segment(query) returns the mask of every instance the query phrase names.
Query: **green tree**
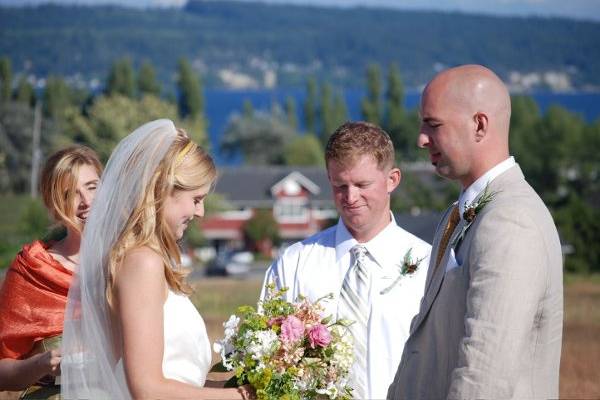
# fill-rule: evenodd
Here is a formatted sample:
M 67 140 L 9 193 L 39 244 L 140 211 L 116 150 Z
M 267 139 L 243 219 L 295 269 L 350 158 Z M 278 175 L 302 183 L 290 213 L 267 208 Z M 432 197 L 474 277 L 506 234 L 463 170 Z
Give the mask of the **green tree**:
M 348 113 L 346 103 L 342 93 L 337 92 L 335 95 L 333 101 L 333 130 L 329 133 L 329 137 L 334 130 L 348 120 Z
M 22 76 L 19 81 L 17 87 L 15 91 L 14 98 L 17 102 L 28 105 L 32 108 L 35 104 L 36 98 L 34 90 L 32 84 L 28 82 L 26 78 Z
M 364 120 L 379 125 L 381 122 L 382 114 L 382 105 L 381 96 L 382 92 L 381 85 L 381 74 L 379 65 L 375 64 L 370 64 L 367 68 L 367 96 L 361 101 L 361 111 Z
M 0 102 L 5 102 L 10 100 L 12 91 L 12 78 L 11 63 L 9 57 L 2 57 L 0 60 Z
M 21 216 L 20 227 L 21 233 L 33 238 L 41 238 L 48 234 L 48 229 L 51 224 L 48 214 L 48 212 L 45 207 L 39 199 L 29 199 L 25 208 Z
M 389 134 L 394 145 L 398 159 L 404 161 L 414 160 L 418 158 L 416 142 L 419 127 L 418 116 L 414 113 L 406 113 L 404 109 L 404 90 L 399 70 L 396 64 L 392 64 L 389 69 L 387 80 L 386 99 L 386 115 L 384 127 Z
M 46 116 L 53 118 L 58 118 L 63 116 L 65 111 L 71 104 L 72 99 L 71 94 L 71 90 L 62 78 L 57 76 L 50 76 L 47 80 L 46 86 L 43 97 L 44 112 Z
M 245 99 L 243 102 L 242 113 L 244 117 L 252 117 L 254 114 L 254 108 L 251 101 L 249 99 Z
M 581 273 L 600 272 L 600 246 L 596 245 L 600 242 L 600 210 L 597 206 L 592 206 L 580 197 L 573 194 L 569 198 L 565 206 L 560 208 L 555 214 L 556 222 L 563 241 L 567 243 L 570 250 L 565 259 L 565 267 L 568 271 Z
M 149 121 L 160 118 L 168 118 L 174 121 L 175 125 L 185 129 L 188 133 L 198 144 L 205 145 L 206 137 L 202 120 L 179 120 L 176 105 L 164 101 L 152 95 L 146 95 L 139 100 L 116 94 L 112 96 L 101 96 L 96 99 L 85 116 L 73 110 L 67 113 L 65 134 L 62 138 L 64 144 L 70 142 L 80 142 L 88 145 L 97 151 L 102 160 L 106 161 L 117 143 L 136 128 Z
M 569 144 L 569 148 L 567 152 L 570 160 L 569 164 L 570 168 L 566 175 L 569 187 L 568 188 L 590 204 L 595 203 L 600 197 L 600 119 L 595 122 L 584 127 L 579 138 L 573 137 Z
M 284 160 L 286 165 L 301 166 L 324 166 L 324 152 L 321 143 L 315 135 L 310 133 L 296 136 L 284 149 Z
M 540 111 L 535 101 L 532 97 L 519 95 L 520 96 L 513 96 L 511 100 L 510 140 L 510 151 L 520 161 L 528 157 L 528 145 L 529 137 L 535 134 L 536 124 L 538 124 L 541 117 Z
M 332 98 L 333 94 L 331 84 L 326 83 L 321 86 L 320 109 L 321 130 L 320 135 L 321 143 L 326 144 L 330 136 L 337 127 L 333 107 L 333 102 Z
M 256 251 L 264 246 L 263 242 L 268 242 L 267 248 L 273 243 L 277 243 L 279 240 L 279 233 L 277 221 L 274 218 L 272 210 L 268 209 L 258 209 L 255 213 L 245 224 L 243 229 L 245 237 L 251 242 L 250 244 Z
M 298 133 L 289 126 L 283 115 L 271 114 L 260 112 L 256 112 L 250 117 L 235 114 L 229 121 L 221 140 L 220 149 L 227 157 L 234 157 L 239 154 L 243 156 L 245 163 L 253 165 L 263 165 L 284 164 L 283 154 L 285 147 Z
M 161 88 L 159 83 L 156 78 L 155 70 L 151 63 L 147 61 L 144 61 L 141 66 L 138 75 L 138 80 L 137 84 L 140 95 L 149 95 L 160 96 L 161 92 Z
M 598 204 L 600 197 L 600 120 L 583 127 L 579 134 L 577 129 L 568 132 L 566 139 L 563 165 L 560 172 L 561 183 L 558 201 L 554 202 L 556 221 L 562 239 L 570 250 L 565 260 L 565 266 L 567 270 L 575 272 L 600 272 L 600 246 L 594 246 L 589 243 L 600 243 L 600 208 Z
M 315 77 L 309 77 L 307 81 L 306 98 L 304 104 L 304 116 L 305 124 L 307 132 L 317 134 L 317 83 Z
M 118 94 L 126 97 L 133 98 L 135 95 L 135 82 L 134 71 L 131 62 L 128 58 L 123 58 L 113 63 L 108 75 L 105 93 L 109 95 L 113 95 Z
M 288 96 L 285 101 L 285 111 L 287 119 L 288 122 L 293 129 L 297 129 L 298 127 L 298 122 L 296 112 L 296 104 L 294 98 L 290 96 Z
M 398 66 L 396 64 L 392 64 L 389 69 L 388 74 L 386 96 L 386 121 L 385 126 L 386 130 L 390 131 L 398 127 L 402 124 L 404 116 L 404 90 Z
M 178 67 L 178 77 L 177 81 L 178 89 L 178 101 L 179 113 L 182 118 L 189 118 L 194 119 L 203 117 L 203 113 L 204 103 L 201 84 L 199 76 L 195 73 L 187 59 L 183 58 L 179 60 Z
M 571 164 L 567 159 L 572 146 L 568 142 L 576 141 L 581 137 L 585 123 L 580 116 L 573 114 L 562 108 L 555 106 L 551 106 L 543 117 L 533 126 L 533 130 L 520 138 L 522 147 L 519 157 L 519 162 L 528 180 L 544 200 L 552 204 L 565 194 L 560 193 L 565 180 L 565 175 Z
M 32 157 L 32 140 L 34 112 L 30 105 L 17 102 L 10 101 L 0 106 L 0 190 L 4 193 L 21 193 L 28 192 L 30 188 Z M 42 153 L 45 157 L 53 150 L 53 146 L 56 135 L 56 127 L 49 119 L 42 119 L 42 129 L 40 143 Z

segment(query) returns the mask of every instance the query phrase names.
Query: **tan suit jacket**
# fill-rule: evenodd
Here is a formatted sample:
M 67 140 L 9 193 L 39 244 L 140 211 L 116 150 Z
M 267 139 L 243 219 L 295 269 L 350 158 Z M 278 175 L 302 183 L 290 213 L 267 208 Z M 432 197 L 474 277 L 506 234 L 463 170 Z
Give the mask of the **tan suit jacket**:
M 394 380 L 388 391 L 388 399 L 469 399 L 480 398 L 503 399 L 557 398 L 562 337 L 563 311 L 562 256 L 557 231 L 550 214 L 540 198 L 526 182 L 517 164 L 494 179 L 489 186 L 489 191 L 497 193 L 477 216 L 456 249 L 457 260 L 462 260 L 461 266 L 445 271 L 450 251 L 449 245 L 437 269 L 435 262 L 442 234 L 450 213 L 449 208 L 436 231 L 424 297 L 418 314 L 412 321 L 410 335 Z M 452 234 L 450 244 L 466 224 L 462 219 Z

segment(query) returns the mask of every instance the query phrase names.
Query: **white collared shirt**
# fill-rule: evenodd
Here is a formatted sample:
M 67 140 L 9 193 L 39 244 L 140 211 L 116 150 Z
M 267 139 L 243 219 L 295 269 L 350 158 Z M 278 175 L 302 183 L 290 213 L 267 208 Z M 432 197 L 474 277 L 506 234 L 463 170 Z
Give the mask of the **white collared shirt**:
M 484 174 L 475 181 L 467 188 L 461 191 L 458 202 L 459 212 L 461 220 L 464 220 L 463 215 L 466 208 L 469 205 L 485 190 L 485 187 L 497 177 L 515 165 L 516 163 L 512 155 L 505 160 L 499 163 Z M 457 267 L 462 264 L 462 260 L 458 259 L 454 250 L 452 247 L 446 264 L 445 271 L 447 272 Z
M 461 192 L 458 202 L 460 216 L 462 220 L 466 206 L 470 205 L 484 190 L 486 186 L 498 176 L 516 164 L 514 157 L 511 156 L 493 167 L 480 177 L 467 188 Z
M 375 238 L 363 244 L 368 251 L 367 258 L 367 267 L 372 274 L 369 300 L 371 311 L 368 327 L 367 362 L 366 371 L 368 378 L 368 398 L 373 399 L 385 399 L 389 386 L 392 382 L 401 358 L 404 345 L 409 335 L 411 321 L 418 312 L 423 294 L 431 248 L 429 244 L 399 227 L 392 216 L 391 221 Z M 345 276 L 351 265 L 350 249 L 357 243 L 340 219 L 338 224 L 291 246 L 267 270 L 261 298 L 265 297 L 264 286 L 269 283 L 275 283 L 277 288 L 288 287 L 287 301 L 294 301 L 301 294 L 314 301 L 330 293 L 335 297 L 325 304 L 325 315 L 336 315 L 339 296 Z M 399 275 L 404 256 L 412 248 L 412 260 L 423 259 L 415 273 L 404 277 L 388 291 L 386 292 Z

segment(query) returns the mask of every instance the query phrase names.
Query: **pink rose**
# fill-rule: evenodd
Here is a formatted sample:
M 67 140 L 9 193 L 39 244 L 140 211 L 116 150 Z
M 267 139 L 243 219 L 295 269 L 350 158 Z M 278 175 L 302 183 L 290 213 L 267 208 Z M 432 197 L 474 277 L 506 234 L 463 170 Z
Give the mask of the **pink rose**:
M 302 338 L 304 334 L 304 325 L 302 321 L 296 317 L 292 315 L 290 315 L 282 322 L 281 327 L 281 337 L 282 341 L 289 343 L 294 342 Z
M 313 326 L 308 333 L 308 336 L 310 343 L 311 348 L 315 348 L 315 346 L 324 347 L 328 345 L 331 341 L 331 336 L 329 331 L 326 326 L 320 324 L 316 324 L 318 325 Z

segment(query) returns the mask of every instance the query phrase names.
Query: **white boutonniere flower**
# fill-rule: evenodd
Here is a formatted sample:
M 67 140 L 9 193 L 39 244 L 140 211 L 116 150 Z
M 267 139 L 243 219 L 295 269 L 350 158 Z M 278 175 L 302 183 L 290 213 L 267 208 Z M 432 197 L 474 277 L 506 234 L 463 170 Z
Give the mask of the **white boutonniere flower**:
M 382 290 L 379 294 L 385 294 L 392 290 L 391 289 L 397 285 L 404 276 L 410 276 L 416 272 L 420 264 L 424 258 L 412 259 L 412 247 L 406 253 L 401 264 L 398 269 L 399 274 L 396 278 L 391 284 L 391 285 Z
M 461 242 L 465 235 L 467 231 L 473 223 L 475 221 L 476 217 L 483 209 L 493 198 L 497 192 L 489 192 L 489 184 L 487 184 L 482 195 L 475 201 L 467 205 L 465 202 L 465 209 L 462 216 L 463 220 L 467 223 L 463 227 L 460 233 L 454 240 L 451 245 L 452 248 L 456 249 L 457 245 Z

